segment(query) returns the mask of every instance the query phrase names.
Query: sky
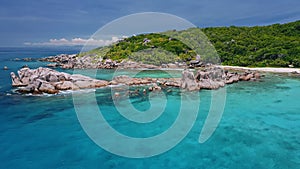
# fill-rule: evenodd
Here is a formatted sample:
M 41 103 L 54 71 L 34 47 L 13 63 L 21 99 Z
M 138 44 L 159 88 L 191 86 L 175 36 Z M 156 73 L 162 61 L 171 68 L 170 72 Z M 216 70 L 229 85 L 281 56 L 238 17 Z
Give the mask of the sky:
M 230 25 L 241 26 L 267 25 L 277 23 L 283 23 L 300 20 L 300 0 L 200 0 L 87 0 L 89 1 L 78 0 L 0 0 L 0 47 L 14 46 L 51 45 L 76 45 L 85 43 L 99 28 L 114 20 L 127 15 L 143 12 L 159 12 L 171 14 L 185 19 L 199 27 L 232 26 Z M 98 43 L 108 44 L 116 40 L 116 36 L 109 39 L 104 40 Z

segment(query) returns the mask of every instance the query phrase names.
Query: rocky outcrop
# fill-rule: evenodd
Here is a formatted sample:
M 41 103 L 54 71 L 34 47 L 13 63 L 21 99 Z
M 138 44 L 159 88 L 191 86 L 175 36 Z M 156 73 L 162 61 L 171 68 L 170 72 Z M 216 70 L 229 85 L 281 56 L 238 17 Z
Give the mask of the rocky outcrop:
M 80 75 L 71 75 L 63 72 L 59 72 L 48 68 L 43 68 L 41 67 L 37 69 L 23 68 L 18 71 L 18 76 L 13 72 L 11 72 L 12 86 L 14 87 L 18 87 L 18 91 L 22 93 L 33 93 L 38 94 L 42 93 L 55 94 L 62 90 L 73 90 L 91 88 L 95 88 L 109 85 L 107 81 L 94 79 L 86 76 Z
M 16 76 L 14 72 L 10 72 L 12 73 L 9 75 L 11 75 L 12 85 L 14 87 L 27 86 L 23 84 L 18 76 Z
M 198 83 L 197 83 L 195 78 L 193 72 L 191 72 L 187 70 L 183 71 L 182 74 L 181 85 L 180 87 L 184 89 L 187 89 L 189 91 L 199 90 L 200 89 Z
M 236 83 L 240 81 L 246 81 L 250 80 L 252 81 L 259 80 L 261 76 L 258 72 L 249 72 L 251 71 L 243 72 L 236 72 L 232 73 L 224 70 L 218 67 L 213 66 L 207 67 L 196 72 L 188 70 L 183 70 L 181 78 L 134 78 L 127 76 L 123 76 L 125 75 L 115 77 L 109 84 L 141 85 L 150 85 L 149 91 L 159 91 L 165 88 L 172 87 L 176 87 L 181 88 L 188 91 L 197 91 L 202 89 L 215 90 L 228 84 Z
M 63 72 L 59 72 L 49 68 L 43 68 L 41 67 L 37 69 L 23 68 L 19 70 L 17 75 L 11 71 L 12 87 L 18 87 L 18 91 L 22 93 L 32 93 L 37 94 L 44 93 L 55 94 L 62 90 L 74 90 L 83 89 L 104 87 L 108 85 L 119 85 L 119 84 L 131 86 L 149 85 L 149 91 L 160 91 L 164 88 L 173 87 L 177 87 L 189 91 L 196 91 L 202 89 L 214 90 L 229 84 L 235 83 L 239 81 L 255 81 L 261 78 L 260 73 L 247 71 L 238 73 L 236 72 L 232 73 L 217 67 L 212 66 L 199 70 L 195 73 L 189 70 L 183 70 L 181 78 L 137 78 L 124 75 L 114 77 L 110 82 L 102 80 L 99 80 L 78 74 L 71 75 Z
M 40 61 L 51 62 L 55 62 L 53 63 L 47 64 L 47 67 L 54 68 L 59 67 L 65 69 L 112 69 L 116 68 L 127 69 L 155 69 L 166 68 L 171 69 L 182 68 L 186 68 L 187 66 L 185 62 L 180 63 L 180 62 L 171 63 L 167 64 L 163 64 L 159 66 L 137 62 L 132 61 L 128 60 L 124 60 L 120 62 L 114 61 L 110 59 L 104 59 L 89 55 L 82 56 L 80 57 L 75 54 L 70 55 L 64 54 L 63 54 L 55 56 L 51 56 L 39 59 Z
M 53 62 L 55 62 L 47 65 L 47 67 L 56 68 L 54 67 L 59 67 L 65 69 L 95 69 L 99 68 L 108 69 L 116 68 L 118 65 L 116 61 L 113 61 L 109 59 L 105 60 L 104 60 L 101 58 L 94 57 L 90 55 L 80 56 L 80 57 L 75 54 L 70 55 L 66 54 L 60 54 L 62 55 L 51 56 L 39 59 L 40 61 Z
M 136 85 L 143 85 L 152 84 L 157 82 L 157 79 L 147 78 L 134 78 L 124 75 L 119 75 L 121 76 L 114 77 L 112 81 L 111 80 L 110 84 L 115 85 L 119 84 L 123 84 L 131 86 Z
M 61 55 L 51 56 L 39 59 L 40 61 L 53 62 L 55 62 L 47 65 L 47 67 L 49 67 L 53 68 L 58 67 L 65 69 L 71 69 L 76 68 L 80 69 L 89 68 L 97 68 L 98 62 L 96 62 L 90 57 L 79 57 L 75 54 L 67 55 L 69 54 L 59 54 Z
M 260 73 L 256 72 L 252 72 L 248 71 L 239 73 L 236 72 L 232 73 L 225 71 L 221 68 L 213 66 L 211 66 L 197 71 L 195 75 L 195 77 L 193 72 L 187 70 L 183 71 L 180 88 L 186 89 L 190 91 L 202 89 L 207 89 L 212 90 L 217 89 L 221 87 L 223 87 L 227 84 L 230 84 L 235 83 L 239 81 L 254 81 L 259 80 L 261 76 Z

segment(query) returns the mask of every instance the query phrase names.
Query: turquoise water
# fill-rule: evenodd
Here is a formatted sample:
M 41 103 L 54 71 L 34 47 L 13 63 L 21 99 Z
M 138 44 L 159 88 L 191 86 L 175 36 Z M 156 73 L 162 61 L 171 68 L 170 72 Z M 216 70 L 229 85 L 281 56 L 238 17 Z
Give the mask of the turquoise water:
M 117 156 L 106 151 L 96 145 L 83 130 L 77 118 L 71 94 L 64 94 L 52 96 L 22 96 L 11 92 L 9 75 L 10 71 L 15 71 L 25 64 L 35 68 L 46 63 L 32 62 L 11 61 L 11 58 L 20 57 L 37 57 L 62 53 L 73 53 L 77 50 L 65 50 L 17 49 L 1 49 L 0 56 L 1 61 L 0 68 L 6 65 L 11 69 L 8 71 L 0 70 L 0 168 L 111 168 L 180 168 L 184 169 L 201 168 L 240 168 L 244 169 L 257 168 L 300 168 L 300 107 L 299 103 L 300 89 L 300 78 L 268 74 L 262 82 L 242 82 L 227 86 L 227 95 L 226 104 L 222 119 L 214 134 L 206 143 L 199 144 L 198 139 L 211 103 L 211 91 L 200 91 L 200 108 L 197 119 L 193 127 L 186 137 L 174 148 L 160 155 L 143 159 L 134 159 Z M 175 89 L 167 94 L 167 106 L 164 113 L 156 120 L 148 124 L 138 124 L 127 120 L 118 113 L 112 100 L 109 87 L 95 90 L 97 102 L 104 116 L 113 128 L 124 134 L 134 137 L 148 137 L 161 133 L 170 127 L 177 117 L 180 99 L 185 93 Z M 137 110 L 146 110 L 151 107 L 146 96 L 136 96 L 130 99 Z M 111 79 L 113 70 L 98 71 L 97 78 Z M 161 72 L 143 72 L 138 75 L 142 76 L 150 74 L 155 77 L 161 76 Z M 117 104 L 124 107 L 124 101 L 120 100 Z M 89 100 L 83 92 L 82 99 Z M 158 95 L 153 97 L 158 100 L 163 99 Z M 84 70 L 85 74 L 90 75 L 89 70 Z

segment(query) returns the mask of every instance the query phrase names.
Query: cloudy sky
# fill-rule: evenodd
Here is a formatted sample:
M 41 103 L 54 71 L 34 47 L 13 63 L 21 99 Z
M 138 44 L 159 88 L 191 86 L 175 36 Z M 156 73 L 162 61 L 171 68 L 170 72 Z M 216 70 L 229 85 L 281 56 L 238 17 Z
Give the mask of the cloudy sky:
M 243 26 L 266 25 L 276 23 L 284 23 L 300 19 L 300 0 L 197 0 L 88 0 L 90 1 L 77 0 L 1 0 L 0 5 L 0 46 L 49 45 L 59 45 L 68 44 L 72 45 L 84 43 L 93 33 L 106 24 L 120 17 L 140 12 L 160 12 L 172 14 L 183 18 L 200 27 L 223 26 L 231 26 L 229 25 Z M 115 40 L 115 37 L 100 42 L 105 44 Z

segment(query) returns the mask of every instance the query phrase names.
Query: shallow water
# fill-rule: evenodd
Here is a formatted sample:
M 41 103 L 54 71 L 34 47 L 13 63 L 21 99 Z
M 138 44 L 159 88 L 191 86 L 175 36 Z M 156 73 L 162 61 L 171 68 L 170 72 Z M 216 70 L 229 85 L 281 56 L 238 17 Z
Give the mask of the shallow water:
M 47 51 L 43 52 L 36 50 L 27 51 L 28 55 L 19 56 L 26 51 L 25 49 L 1 50 L 1 66 L 6 65 L 12 70 L 8 71 L 0 70 L 0 153 L 0 168 L 130 168 L 241 168 L 245 169 L 256 168 L 300 168 L 300 107 L 298 99 L 300 95 L 300 78 L 268 74 L 261 82 L 242 82 L 227 86 L 227 96 L 225 109 L 221 121 L 212 137 L 206 142 L 201 145 L 198 141 L 199 135 L 208 113 L 211 102 L 211 91 L 204 90 L 200 92 L 200 108 L 197 119 L 188 135 L 176 146 L 165 153 L 150 158 L 136 159 L 121 157 L 108 152 L 97 146 L 87 135 L 82 128 L 77 118 L 73 103 L 72 94 L 68 93 L 51 96 L 22 96 L 11 92 L 9 72 L 18 70 L 24 63 L 36 68 L 46 63 L 36 62 L 20 62 L 11 61 L 10 58 L 58 54 L 62 51 Z M 128 136 L 144 138 L 160 134 L 169 128 L 176 119 L 180 105 L 180 99 L 187 94 L 172 88 L 172 92 L 166 93 L 167 101 L 166 108 L 161 116 L 154 121 L 146 124 L 135 123 L 126 119 L 118 113 L 113 102 L 110 88 L 95 89 L 96 101 L 104 117 L 114 129 Z M 130 101 L 137 110 L 144 111 L 151 108 L 148 97 L 143 95 L 130 98 Z M 113 70 L 104 70 L 97 73 L 97 78 L 110 79 L 113 75 Z M 81 97 L 85 100 L 87 112 L 91 106 L 93 98 L 87 97 L 90 91 L 81 92 Z M 150 75 L 157 77 L 162 76 L 160 72 L 148 72 L 141 72 L 139 76 Z M 154 94 L 155 104 L 161 104 L 165 98 Z M 116 104 L 120 107 L 126 108 L 126 100 L 122 99 Z M 90 71 L 84 70 L 87 75 L 94 76 Z M 71 53 L 75 51 L 64 51 Z M 174 72 L 174 76 L 179 74 Z M 138 87 L 141 91 L 143 87 Z

